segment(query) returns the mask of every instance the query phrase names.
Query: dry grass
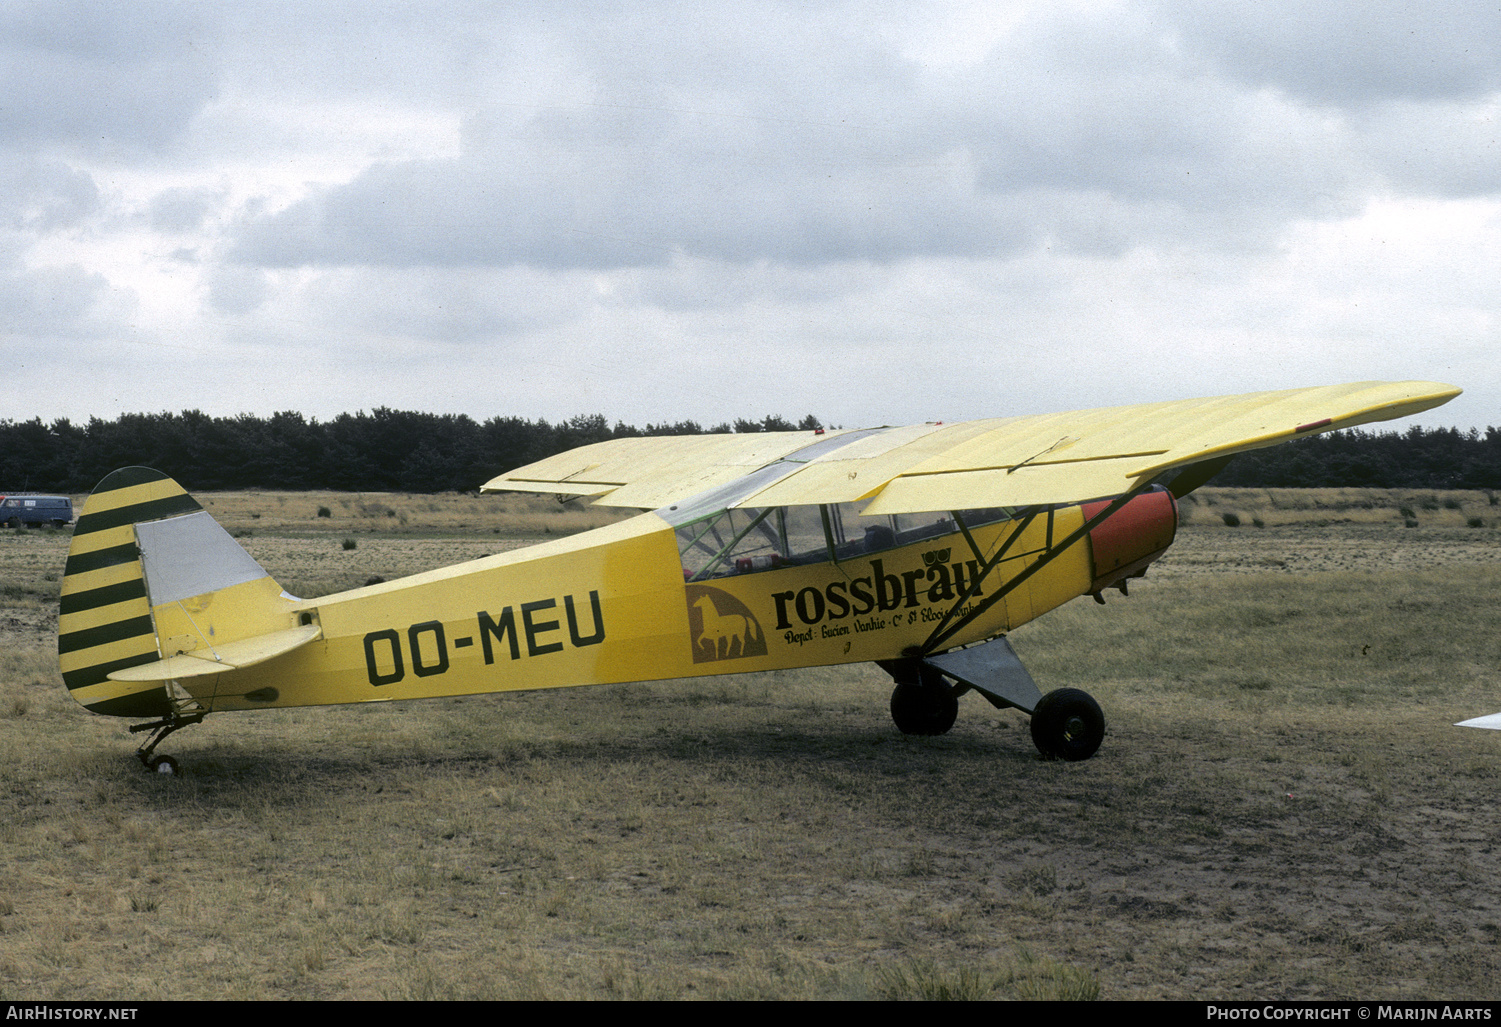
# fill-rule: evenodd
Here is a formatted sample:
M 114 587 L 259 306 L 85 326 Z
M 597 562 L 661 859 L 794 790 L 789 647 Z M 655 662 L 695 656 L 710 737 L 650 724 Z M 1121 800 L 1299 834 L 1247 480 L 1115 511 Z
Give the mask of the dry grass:
M 201 504 L 236 537 L 253 537 L 260 534 L 336 535 L 341 538 L 352 534 L 411 535 L 488 535 L 529 540 L 576 533 L 616 521 L 632 512 L 591 507 L 582 501 L 558 502 L 555 498 L 520 494 L 490 495 L 448 493 L 435 495 L 318 492 L 296 493 L 247 491 L 194 494 Z
M 1304 489 L 1261 489 L 1204 487 L 1189 495 L 1180 506 L 1184 522 L 1199 527 L 1228 527 L 1327 526 L 1337 524 L 1424 527 L 1458 527 L 1494 528 L 1501 524 L 1501 494 L 1489 491 L 1459 490 L 1399 490 L 1351 488 Z
M 0 998 L 1337 998 L 1496 998 L 1501 978 L 1501 916 L 1496 907 L 1498 733 L 1451 729 L 1453 719 L 1501 709 L 1501 647 L 1492 612 L 1501 572 L 1491 531 L 1393 523 L 1185 528 L 1179 547 L 1126 599 L 1074 602 L 1013 636 L 1043 687 L 1084 686 L 1101 699 L 1111 726 L 1099 757 L 1077 766 L 1038 760 L 1022 717 L 965 697 L 958 727 L 941 739 L 903 739 L 884 711 L 890 682 L 871 666 L 390 705 L 216 716 L 168 742 L 188 772 L 176 781 L 147 776 L 128 755 L 139 739 L 73 706 L 58 681 L 50 634 L 65 536 L 0 534 L 0 757 L 8 768 L 0 805 Z M 451 543 L 379 532 L 342 551 L 348 524 L 325 533 L 257 531 L 247 542 L 285 584 L 418 569 L 494 549 L 496 534 L 484 528 Z

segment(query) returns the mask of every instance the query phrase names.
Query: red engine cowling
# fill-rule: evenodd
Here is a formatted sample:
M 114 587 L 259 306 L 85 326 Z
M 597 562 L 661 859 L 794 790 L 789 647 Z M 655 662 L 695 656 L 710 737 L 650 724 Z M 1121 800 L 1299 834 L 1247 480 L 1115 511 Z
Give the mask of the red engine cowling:
M 1089 532 L 1093 579 L 1090 592 L 1097 596 L 1105 588 L 1122 584 L 1126 579 L 1143 575 L 1148 565 L 1162 555 L 1174 541 L 1178 519 L 1176 503 L 1172 493 L 1162 486 L 1155 487 L 1137 496 Z M 1081 504 L 1086 521 L 1097 515 L 1110 504 L 1110 500 Z

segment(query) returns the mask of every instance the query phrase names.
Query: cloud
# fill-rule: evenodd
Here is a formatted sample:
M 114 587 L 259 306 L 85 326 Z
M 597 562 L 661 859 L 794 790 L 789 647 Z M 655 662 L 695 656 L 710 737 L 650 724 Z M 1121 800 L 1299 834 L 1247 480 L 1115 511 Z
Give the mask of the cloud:
M 1253 4 L 1227 0 L 1185 0 L 1158 5 L 1157 12 L 1174 27 L 1186 47 L 1203 54 L 1217 69 L 1251 85 L 1281 90 L 1315 104 L 1357 108 L 1396 100 L 1423 101 L 1472 99 L 1501 89 L 1501 21 L 1494 6 L 1486 3 L 1411 4 L 1402 0 L 1346 0 L 1314 4 L 1291 0 L 1266 0 Z
M 177 234 L 193 232 L 203 228 L 205 223 L 223 204 L 226 198 L 224 190 L 192 187 L 172 187 L 159 192 L 150 202 L 147 214 L 152 230 L 165 234 Z
M 49 345 L 59 339 L 88 337 L 99 332 L 112 316 L 119 316 L 130 303 L 130 297 L 116 295 L 104 276 L 75 265 L 55 267 L 0 269 L 0 309 L 5 312 L 4 338 L 13 346 L 17 340 L 34 339 L 40 345 Z
M 1436 79 L 1414 54 L 1426 52 L 1396 29 L 1353 14 L 1346 31 L 1379 33 L 1383 65 L 1362 78 L 1340 63 L 1340 23 L 1300 15 L 1275 25 L 1238 14 L 1239 7 L 1162 7 L 1053 15 L 1032 11 L 966 65 L 934 69 L 903 51 L 886 33 L 834 15 L 796 22 L 785 8 L 772 8 L 766 23 L 734 32 L 712 6 L 677 26 L 606 13 L 590 25 L 527 26 L 559 60 L 548 75 L 557 95 L 478 104 L 467 114 L 460 152 L 448 158 L 383 161 L 240 226 L 230 252 L 235 260 L 266 267 L 322 266 L 619 268 L 668 266 L 675 255 L 743 263 L 893 262 L 918 257 L 1004 258 L 1042 244 L 1087 252 L 1120 253 L 1135 245 L 1266 246 L 1297 218 L 1349 216 L 1382 182 L 1425 183 L 1453 192 L 1489 188 L 1494 178 L 1487 124 L 1453 107 L 1410 107 L 1405 120 L 1434 140 L 1438 168 L 1415 168 L 1400 139 L 1363 115 L 1396 96 L 1474 92 L 1490 81 L 1473 61 Z M 1446 56 L 1471 26 L 1398 19 Z M 1305 49 L 1325 56 L 1317 74 L 1294 59 Z M 1343 84 L 1339 94 L 1313 89 L 1323 79 Z M 1262 49 L 1233 44 L 1253 32 Z M 1314 101 L 1352 104 L 1351 110 L 1327 109 Z
M 320 416 L 382 404 L 558 417 L 595 409 L 637 421 L 814 412 L 844 423 L 1047 409 L 1373 376 L 1467 377 L 1468 400 L 1501 391 L 1479 354 L 1493 347 L 1499 322 L 1490 231 L 1498 208 L 1496 25 L 1459 7 L 1123 2 L 828 3 L 695 4 L 249 3 L 0 5 L 0 82 L 11 89 L 0 113 L 0 299 L 11 347 L 35 353 L 66 336 L 81 360 L 115 368 L 108 391 L 29 362 L 24 390 L 45 412 L 172 406 L 185 370 L 211 377 L 225 410 L 302 408 Z
M 101 202 L 99 190 L 90 174 L 57 161 L 23 156 L 0 164 L 0 227 L 27 233 L 47 233 L 76 227 L 99 211 Z
M 220 265 L 210 270 L 206 277 L 209 304 L 213 310 L 221 314 L 244 315 L 253 312 L 265 302 L 272 293 L 264 271 L 235 265 Z
M 214 69 L 204 46 L 212 29 L 195 4 L 19 3 L 0 4 L 0 135 L 11 145 L 65 145 L 91 152 L 117 152 L 121 146 L 159 152 L 182 133 L 216 86 Z
M 1458 198 L 1501 194 L 1501 93 L 1479 100 L 1447 103 L 1396 101 L 1362 115 L 1357 145 L 1373 167 L 1379 170 L 1390 190 L 1418 195 Z

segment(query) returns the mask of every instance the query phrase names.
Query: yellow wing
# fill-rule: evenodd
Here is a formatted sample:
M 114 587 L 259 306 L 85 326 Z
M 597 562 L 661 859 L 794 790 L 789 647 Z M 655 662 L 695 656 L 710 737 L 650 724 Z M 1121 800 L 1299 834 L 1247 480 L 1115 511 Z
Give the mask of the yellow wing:
M 816 435 L 811 431 L 658 437 L 618 439 L 585 446 L 504 473 L 482 486 L 482 492 L 511 491 L 579 496 L 596 496 L 595 505 L 654 509 L 734 480 L 805 447 L 821 438 L 840 434 Z
M 869 501 L 864 513 L 883 514 L 1074 502 L 1122 494 L 1162 472 L 1323 432 L 1411 415 L 1443 404 L 1461 392 L 1457 387 L 1435 382 L 1361 383 L 967 422 L 827 433 L 798 432 L 621 439 L 588 446 L 508 472 L 485 484 L 484 491 L 519 491 L 595 496 L 598 505 L 659 509 L 716 489 L 724 492 L 722 506 L 780 506 Z

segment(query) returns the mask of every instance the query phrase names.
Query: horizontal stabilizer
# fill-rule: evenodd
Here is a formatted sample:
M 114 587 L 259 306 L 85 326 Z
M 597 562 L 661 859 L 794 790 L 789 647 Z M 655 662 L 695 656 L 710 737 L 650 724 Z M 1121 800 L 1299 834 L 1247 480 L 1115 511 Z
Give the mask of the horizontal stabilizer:
M 320 637 L 322 629 L 316 625 L 305 625 L 194 651 L 143 665 L 112 672 L 108 676 L 111 681 L 153 682 L 215 674 L 254 665 L 292 651 Z
M 1501 713 L 1475 718 L 1462 722 L 1457 723 L 1456 726 L 1501 730 Z

